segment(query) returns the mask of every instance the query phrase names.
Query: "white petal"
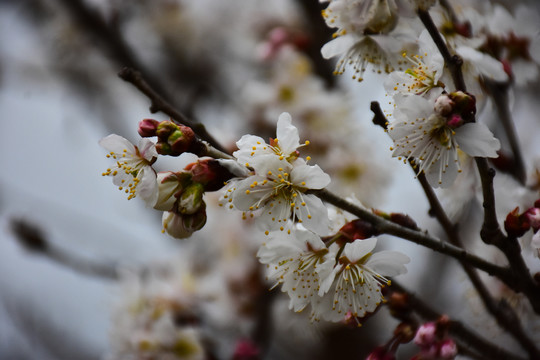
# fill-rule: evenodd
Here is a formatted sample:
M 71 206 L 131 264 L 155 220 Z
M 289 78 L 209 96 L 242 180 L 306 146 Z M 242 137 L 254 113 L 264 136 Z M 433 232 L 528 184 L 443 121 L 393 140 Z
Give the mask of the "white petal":
M 279 147 L 286 156 L 296 151 L 296 150 L 300 145 L 299 140 L 299 136 L 297 128 L 291 124 L 292 120 L 289 113 L 283 112 L 279 117 L 277 125 L 277 129 L 276 133 Z
M 329 59 L 335 56 L 345 53 L 354 45 L 357 40 L 354 36 L 350 35 L 345 35 L 343 36 L 339 36 L 325 44 L 321 49 L 321 54 L 325 59 Z
M 377 273 L 384 276 L 394 276 L 408 272 L 404 265 L 405 264 L 410 262 L 410 258 L 402 253 L 394 251 L 382 251 L 376 253 L 371 256 L 366 265 L 367 266 Z
M 500 148 L 500 144 L 499 140 L 495 138 L 487 126 L 481 123 L 468 123 L 455 130 L 456 133 L 455 138 L 460 148 L 466 153 L 471 156 L 488 157 L 498 157 L 497 152 Z
M 343 253 L 344 257 L 345 255 L 352 263 L 360 259 L 370 252 L 375 248 L 377 242 L 377 238 L 367 238 L 369 239 L 357 240 L 351 243 L 346 244 Z
M 323 236 L 328 235 L 330 230 L 329 225 L 328 210 L 322 201 L 314 195 L 310 194 L 303 194 L 298 196 L 297 203 L 294 210 L 298 218 L 302 221 L 301 223 L 305 228 Z M 302 200 L 306 204 L 305 206 L 301 205 Z
M 122 154 L 125 148 L 129 154 L 135 154 L 135 148 L 133 144 L 126 139 L 120 136 L 115 134 L 111 134 L 104 138 L 99 141 L 100 146 L 111 152 L 117 153 L 118 154 Z
M 156 175 L 155 171 L 149 166 L 144 166 L 140 171 L 139 176 L 141 180 L 137 187 L 136 191 L 145 202 L 146 202 L 147 206 L 153 206 L 156 204 L 158 196 L 158 187 Z
M 299 186 L 310 189 L 321 189 L 325 187 L 329 184 L 331 180 L 329 175 L 327 174 L 317 165 L 312 166 L 308 165 L 300 165 L 293 168 L 290 175 L 291 179 L 291 182 L 297 186 Z
M 159 157 L 154 144 L 154 143 L 148 139 L 144 138 L 142 138 L 139 142 L 138 146 L 139 152 L 141 157 L 148 161 L 152 161 L 152 159 Z

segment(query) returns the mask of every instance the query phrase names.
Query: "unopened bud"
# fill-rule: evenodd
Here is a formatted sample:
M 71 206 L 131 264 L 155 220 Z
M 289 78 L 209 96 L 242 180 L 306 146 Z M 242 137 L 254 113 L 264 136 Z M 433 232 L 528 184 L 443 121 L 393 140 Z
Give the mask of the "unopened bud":
M 357 219 L 345 224 L 339 231 L 339 233 L 345 236 L 348 241 L 345 242 L 351 242 L 358 239 L 366 239 L 374 236 L 378 234 L 372 224 L 366 221 L 359 219 Z
M 174 206 L 181 194 L 184 188 L 188 186 L 191 181 L 191 174 L 187 172 L 180 172 L 176 173 L 170 172 L 161 172 L 157 174 L 158 190 L 158 199 L 153 209 L 164 211 L 169 211 L 173 210 Z
M 451 339 L 447 339 L 442 341 L 439 345 L 439 358 L 442 360 L 449 360 L 454 359 L 457 354 L 457 347 L 455 342 Z
M 436 113 L 444 117 L 448 116 L 452 111 L 455 104 L 449 96 L 445 94 L 443 94 L 438 97 L 435 102 L 434 108 L 435 112 Z
M 178 213 L 190 215 L 198 211 L 204 203 L 203 201 L 204 187 L 201 183 L 190 183 L 182 192 L 179 199 L 178 204 Z
M 449 94 L 450 99 L 455 103 L 452 113 L 460 115 L 463 120 L 466 123 L 474 121 L 474 117 L 476 113 L 476 101 L 475 97 L 471 94 L 466 93 L 462 91 L 457 91 Z
M 235 348 L 234 353 L 231 360 L 257 360 L 261 358 L 259 349 L 253 342 L 249 340 L 244 339 L 238 341 Z
M 160 122 L 156 120 L 152 119 L 145 119 L 141 121 L 140 120 L 138 128 L 138 132 L 141 137 L 150 137 L 157 136 L 157 134 L 156 134 L 158 126 Z
M 178 239 L 182 239 L 190 237 L 192 233 L 201 229 L 205 225 L 207 217 L 206 216 L 205 206 L 203 205 L 196 213 L 189 215 L 178 214 L 173 212 L 164 212 L 162 220 L 164 231 L 171 236 Z
M 390 221 L 391 221 L 397 224 L 408 228 L 414 230 L 419 230 L 419 229 L 415 221 L 409 216 L 405 214 L 399 213 L 391 213 L 390 216 Z
M 195 134 L 192 129 L 186 126 L 179 125 L 177 130 L 170 134 L 167 141 L 171 146 L 172 152 L 176 155 L 180 155 L 185 152 L 190 151 L 193 145 L 196 141 Z
M 214 159 L 207 158 L 205 159 L 201 159 L 194 163 L 188 165 L 185 169 L 191 172 L 193 181 L 199 183 L 203 184 L 206 191 L 216 191 L 222 188 L 225 182 L 235 176 L 226 168 L 220 164 L 220 162 Z
M 424 347 L 429 347 L 435 343 L 438 339 L 437 334 L 437 325 L 433 322 L 429 322 L 421 325 L 418 329 L 414 338 L 414 343 L 419 346 Z
M 447 120 L 447 125 L 452 128 L 457 128 L 464 124 L 464 121 L 460 114 L 451 114 Z
M 389 308 L 392 315 L 397 318 L 405 318 L 409 315 L 411 311 L 411 307 L 409 302 L 409 298 L 408 294 L 399 292 L 392 292 L 388 298 L 387 304 Z
M 394 335 L 399 343 L 404 344 L 409 342 L 413 340 L 415 336 L 416 332 L 416 324 L 412 324 L 409 322 L 402 322 L 396 327 L 394 331 Z
M 522 236 L 530 229 L 530 225 L 529 221 L 527 217 L 519 214 L 519 207 L 517 207 L 508 214 L 504 222 L 504 226 L 506 231 L 509 236 L 518 238 Z
M 534 207 L 527 210 L 524 215 L 526 216 L 530 225 L 534 230 L 535 232 L 539 230 L 540 228 L 540 208 L 539 208 Z

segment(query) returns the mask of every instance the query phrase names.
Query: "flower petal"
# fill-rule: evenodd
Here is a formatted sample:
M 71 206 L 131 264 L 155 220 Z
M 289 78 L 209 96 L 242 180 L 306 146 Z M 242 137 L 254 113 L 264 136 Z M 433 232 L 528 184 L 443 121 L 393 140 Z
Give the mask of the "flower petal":
M 500 149 L 500 143 L 498 139 L 496 139 L 487 126 L 481 123 L 468 123 L 455 130 L 456 133 L 455 138 L 460 148 L 466 153 L 471 156 L 488 157 L 498 157 L 497 151 Z

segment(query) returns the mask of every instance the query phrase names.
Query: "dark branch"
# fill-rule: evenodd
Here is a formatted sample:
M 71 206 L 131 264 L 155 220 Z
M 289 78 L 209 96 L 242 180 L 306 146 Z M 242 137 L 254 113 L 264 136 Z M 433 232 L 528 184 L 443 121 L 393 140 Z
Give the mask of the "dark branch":
M 112 280 L 117 280 L 118 275 L 116 269 L 116 264 L 108 264 L 95 262 L 78 256 L 74 254 L 70 254 L 64 250 L 50 243 L 41 229 L 35 225 L 23 219 L 12 219 L 10 225 L 13 233 L 21 245 L 28 250 L 34 253 L 43 255 L 56 262 L 81 274 Z
M 124 68 L 119 72 L 118 76 L 122 79 L 132 84 L 151 100 L 150 112 L 154 113 L 158 112 L 162 112 L 170 116 L 172 120 L 180 124 L 190 127 L 201 139 L 206 141 L 214 147 L 223 152 L 227 152 L 207 131 L 204 125 L 193 121 L 189 119 L 171 105 L 156 91 L 148 84 L 139 71 L 137 71 L 131 68 Z
M 451 335 L 469 347 L 475 349 L 486 358 L 491 359 L 507 359 L 518 360 L 523 358 L 510 353 L 503 349 L 491 343 L 476 333 L 460 322 L 451 320 L 449 331 Z M 429 321 L 435 321 L 443 315 L 439 313 L 432 308 L 426 303 L 421 300 L 412 293 L 406 290 L 404 287 L 394 280 L 392 280 L 392 286 L 390 286 L 390 290 L 397 291 L 407 294 L 408 299 L 408 303 L 413 310 L 422 318 Z
M 427 10 L 418 10 L 418 16 L 431 36 L 444 59 L 447 66 L 450 72 L 456 88 L 456 90 L 466 91 L 466 87 L 461 69 L 462 64 L 463 62 L 460 56 L 451 54 L 445 42 L 433 21 Z

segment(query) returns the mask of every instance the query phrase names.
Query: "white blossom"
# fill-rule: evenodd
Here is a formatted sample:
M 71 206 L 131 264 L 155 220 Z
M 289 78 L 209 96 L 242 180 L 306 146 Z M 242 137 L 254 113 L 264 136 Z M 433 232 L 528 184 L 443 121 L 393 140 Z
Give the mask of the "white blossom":
M 102 176 L 113 176 L 113 183 L 128 194 L 128 199 L 132 199 L 138 195 L 151 207 L 156 203 L 158 195 L 158 186 L 156 178 L 156 173 L 151 166 L 156 160 L 158 155 L 154 144 L 149 140 L 144 138 L 140 140 L 138 146 L 134 145 L 126 139 L 116 134 L 112 134 L 100 140 L 99 144 L 108 151 L 107 157 L 116 161 L 115 165 L 107 169 Z
M 397 93 L 421 95 L 432 94 L 436 96 L 442 92 L 444 85 L 440 80 L 444 69 L 444 60 L 428 32 L 423 30 L 418 41 L 419 54 L 409 56 L 403 52 L 404 59 L 412 66 L 405 71 L 393 71 L 387 78 L 384 84 L 387 92 L 392 95 Z M 430 91 L 438 87 L 437 91 Z
M 381 288 L 391 283 L 388 277 L 406 273 L 406 269 L 404 265 L 411 260 L 405 255 L 394 251 L 384 251 L 373 253 L 377 241 L 376 237 L 363 240 L 359 240 L 346 244 L 337 264 L 328 277 L 321 279 L 319 294 L 322 298 L 319 302 L 312 304 L 313 308 L 312 317 L 316 320 L 323 319 L 336 322 L 343 321 L 348 314 L 357 317 L 362 317 L 367 313 L 372 312 L 385 300 L 381 292 Z
M 279 117 L 277 132 L 278 137 L 267 145 L 261 138 L 247 134 L 237 143 L 239 150 L 233 154 L 246 167 L 252 170 L 249 176 L 232 179 L 227 186 L 221 199 L 221 204 L 244 212 L 244 218 L 253 217 L 257 213 L 257 221 L 266 231 L 290 229 L 290 220 L 296 220 L 301 223 L 307 228 L 320 234 L 326 234 L 328 230 L 328 220 L 327 209 L 319 198 L 306 192 L 312 189 L 322 189 L 330 183 L 330 177 L 317 165 L 308 165 L 304 159 L 300 158 L 296 149 L 301 146 L 299 142 L 298 130 L 293 126 L 289 115 L 285 113 Z
M 454 125 L 450 120 L 434 111 L 434 102 L 418 96 L 395 96 L 396 108 L 394 112 L 394 121 L 389 125 L 388 132 L 394 142 L 393 156 L 406 160 L 413 158 L 417 161 L 418 173 L 424 172 L 430 184 L 435 187 L 447 187 L 453 183 L 460 169 L 458 150 L 463 150 L 468 156 L 489 157 L 497 157 L 497 151 L 500 147 L 500 143 L 483 123 L 470 123 Z

